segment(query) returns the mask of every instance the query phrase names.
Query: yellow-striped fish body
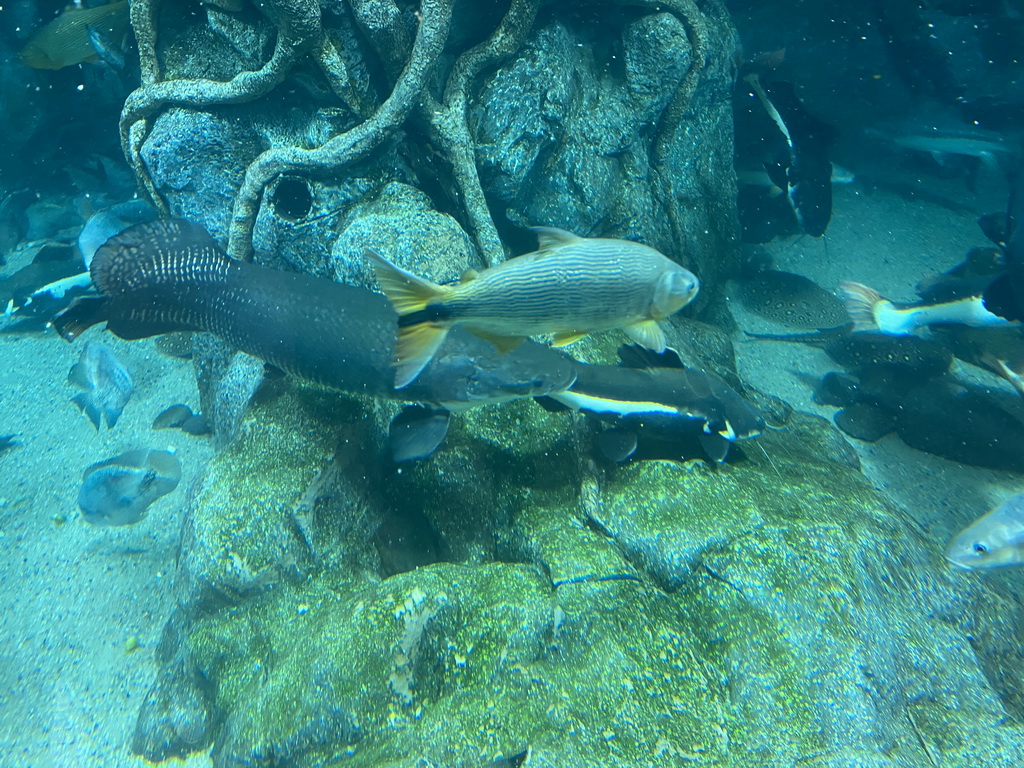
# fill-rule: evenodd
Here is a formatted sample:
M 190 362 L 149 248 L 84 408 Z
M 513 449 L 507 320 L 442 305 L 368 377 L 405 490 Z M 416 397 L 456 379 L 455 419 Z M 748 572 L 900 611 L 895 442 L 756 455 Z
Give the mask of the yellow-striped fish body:
M 554 346 L 566 345 L 591 332 L 620 328 L 641 345 L 661 353 L 665 348 L 665 337 L 658 323 L 691 302 L 700 287 L 696 276 L 647 245 L 623 240 L 580 237 L 555 228 L 535 228 L 541 241 L 538 251 L 508 260 L 452 286 L 440 286 L 401 269 L 374 253 L 368 252 L 383 290 L 400 316 L 395 355 L 397 389 L 410 384 L 429 361 L 451 327 L 460 324 L 504 350 L 512 349 L 528 336 L 554 334 Z
M 21 63 L 31 68 L 55 70 L 88 61 L 95 62 L 100 57 L 90 41 L 89 30 L 93 28 L 113 40 L 122 40 L 127 33 L 129 26 L 128 0 L 116 0 L 105 5 L 91 8 L 69 8 L 34 32 L 19 55 Z

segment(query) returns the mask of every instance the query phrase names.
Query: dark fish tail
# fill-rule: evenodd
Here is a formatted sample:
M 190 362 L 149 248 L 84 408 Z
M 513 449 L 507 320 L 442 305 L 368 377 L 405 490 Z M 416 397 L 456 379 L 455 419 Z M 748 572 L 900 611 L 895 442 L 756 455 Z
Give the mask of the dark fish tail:
M 51 324 L 61 337 L 70 342 L 86 330 L 94 325 L 105 322 L 109 319 L 110 299 L 106 297 L 83 297 L 76 300 L 71 306 L 59 313 L 51 320 Z
M 91 265 L 90 272 L 94 284 L 101 293 L 108 296 L 120 295 L 164 285 L 201 282 L 206 283 L 224 281 L 231 266 L 231 261 L 202 226 L 183 219 L 169 219 L 136 225 L 111 238 L 97 250 Z

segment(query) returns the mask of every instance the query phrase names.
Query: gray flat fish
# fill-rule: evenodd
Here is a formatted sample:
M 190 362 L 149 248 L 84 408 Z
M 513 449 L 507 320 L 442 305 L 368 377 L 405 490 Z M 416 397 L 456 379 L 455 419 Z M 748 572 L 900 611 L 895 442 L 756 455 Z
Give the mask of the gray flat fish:
M 823 329 L 840 327 L 848 323 L 849 319 L 842 301 L 811 280 L 801 275 L 782 271 L 766 270 L 739 284 L 739 297 L 744 307 L 763 317 L 791 327 L 805 329 Z
M 141 520 L 150 505 L 176 488 L 181 478 L 181 466 L 179 460 L 169 451 L 139 449 L 131 451 L 90 466 L 85 470 L 77 501 L 86 521 L 96 526 L 120 526 L 132 524 Z
M 72 398 L 72 402 L 87 416 L 98 431 L 104 419 L 108 428 L 115 426 L 134 389 L 132 379 L 126 368 L 118 361 L 108 346 L 98 342 L 87 342 L 77 363 L 70 369 L 68 382 L 84 390 Z

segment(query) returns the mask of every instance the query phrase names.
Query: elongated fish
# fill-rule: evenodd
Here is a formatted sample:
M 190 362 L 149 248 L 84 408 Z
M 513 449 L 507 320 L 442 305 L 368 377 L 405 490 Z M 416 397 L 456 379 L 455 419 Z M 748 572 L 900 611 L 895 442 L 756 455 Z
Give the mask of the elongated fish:
M 983 295 L 979 293 L 954 300 L 940 303 L 899 306 L 884 298 L 874 289 L 856 282 L 843 282 L 840 287 L 845 297 L 846 307 L 857 331 L 872 330 L 895 335 L 910 334 L 922 327 L 934 324 L 958 324 L 974 327 L 1005 327 L 1010 322 L 986 309 Z
M 945 556 L 951 563 L 966 569 L 990 569 L 1024 564 L 1024 494 L 1017 494 L 971 523 L 950 541 L 945 551 Z
M 500 355 L 492 345 L 465 332 L 453 333 L 415 385 L 397 393 L 393 387 L 392 354 L 397 317 L 384 297 L 371 291 L 304 274 L 285 272 L 230 259 L 201 226 L 179 218 L 135 225 L 112 238 L 97 250 L 89 270 L 100 297 L 82 297 L 54 319 L 53 325 L 64 338 L 72 339 L 91 326 L 105 321 L 109 331 L 126 340 L 139 339 L 175 331 L 204 331 L 216 334 L 238 348 L 300 378 L 346 392 L 437 404 L 456 409 L 561 390 L 570 385 L 576 375 L 570 358 L 541 344 L 529 343 L 510 355 Z
M 637 447 L 636 432 L 652 432 L 665 439 L 696 437 L 709 458 L 718 463 L 724 461 L 733 441 L 755 437 L 761 433 L 765 423 L 758 412 L 724 381 L 708 373 L 684 366 L 675 350 L 669 349 L 659 355 L 638 346 L 625 345 L 619 349 L 622 366 L 578 364 L 576 381 L 568 390 L 551 394 L 541 401 L 550 400 L 569 408 L 615 419 L 620 433 L 631 433 L 616 460 L 627 459 Z
M 665 336 L 657 322 L 673 314 L 692 300 L 700 287 L 696 276 L 650 247 L 632 241 L 580 237 L 560 229 L 537 227 L 539 249 L 488 269 L 455 286 L 441 286 L 399 268 L 376 253 L 367 251 L 383 290 L 399 315 L 399 331 L 395 349 L 396 389 L 412 383 L 435 354 L 452 327 L 459 324 L 505 351 L 516 348 L 527 336 L 554 334 L 553 346 L 567 345 L 592 332 L 621 328 L 636 342 L 659 353 L 665 350 Z

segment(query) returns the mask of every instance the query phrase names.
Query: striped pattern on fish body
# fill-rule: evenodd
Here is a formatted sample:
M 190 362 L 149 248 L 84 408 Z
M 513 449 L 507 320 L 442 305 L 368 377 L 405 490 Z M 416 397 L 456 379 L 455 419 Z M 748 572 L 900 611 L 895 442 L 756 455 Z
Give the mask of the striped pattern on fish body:
M 456 286 L 438 302 L 453 321 L 465 323 L 468 328 L 510 336 L 599 331 L 666 317 L 683 305 L 658 308 L 654 301 L 659 278 L 679 267 L 653 249 L 637 243 L 604 239 L 579 241 L 560 248 L 555 252 L 536 252 L 511 259 L 465 283 Z
M 99 29 L 113 39 L 123 39 L 129 28 L 129 3 L 125 0 L 116 0 L 108 4 L 91 8 L 69 8 L 52 20 L 35 31 L 18 56 L 21 63 L 31 68 L 55 70 L 87 61 L 94 62 L 100 59 L 89 38 L 89 28 Z
M 509 260 L 453 286 L 440 286 L 399 268 L 373 252 L 366 252 L 374 267 L 383 290 L 400 316 L 395 355 L 397 389 L 413 381 L 441 344 L 447 331 L 457 323 L 494 343 L 500 350 L 511 350 L 527 336 L 554 334 L 554 346 L 566 345 L 591 332 L 621 328 L 635 341 L 660 353 L 665 347 L 664 335 L 657 322 L 684 307 L 696 294 L 700 284 L 693 274 L 650 247 L 634 242 L 610 239 L 584 239 L 558 229 L 536 228 L 541 241 L 538 251 Z

